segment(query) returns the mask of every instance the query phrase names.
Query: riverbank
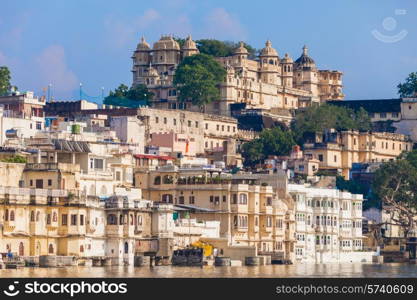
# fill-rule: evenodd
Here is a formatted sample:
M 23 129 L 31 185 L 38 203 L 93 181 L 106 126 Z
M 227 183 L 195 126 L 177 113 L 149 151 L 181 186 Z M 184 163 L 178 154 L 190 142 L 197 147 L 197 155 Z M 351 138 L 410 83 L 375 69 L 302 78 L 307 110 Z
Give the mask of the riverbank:
M 232 267 L 216 267 L 212 266 L 196 267 L 159 266 L 155 267 L 126 267 L 120 266 L 98 267 L 88 267 L 76 266 L 61 268 L 30 268 L 10 269 L 0 270 L 0 278 L 25 277 L 37 278 L 56 277 L 102 278 L 109 277 L 116 277 L 121 278 L 125 277 L 148 278 L 209 278 L 276 278 L 299 277 L 413 277 L 417 277 L 417 265 L 413 264 L 403 263 L 370 264 L 366 263 L 354 263 L 338 264 L 305 264 L 283 265 L 250 266 Z

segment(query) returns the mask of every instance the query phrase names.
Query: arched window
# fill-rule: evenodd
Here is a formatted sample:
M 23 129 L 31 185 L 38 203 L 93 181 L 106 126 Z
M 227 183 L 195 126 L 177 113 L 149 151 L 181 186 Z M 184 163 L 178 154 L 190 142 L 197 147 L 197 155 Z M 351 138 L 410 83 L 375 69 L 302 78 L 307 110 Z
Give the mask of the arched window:
M 142 216 L 140 215 L 139 214 L 137 219 L 138 219 L 137 223 L 138 221 L 138 225 L 142 225 Z
M 38 222 L 40 218 L 40 212 L 38 211 L 36 215 L 36 222 Z
M 162 202 L 167 203 L 173 203 L 173 196 L 170 194 L 165 194 L 163 195 L 162 196 Z
M 80 252 L 83 253 L 84 251 L 84 246 L 82 245 L 80 245 Z
M 14 221 L 15 219 L 15 217 L 14 210 L 11 210 L 10 213 L 10 221 Z
M 133 215 L 130 215 L 130 225 L 133 225 L 134 220 Z
M 8 221 L 9 219 L 9 212 L 7 208 L 5 211 L 5 221 Z
M 239 203 L 241 204 L 245 204 L 243 205 L 247 204 L 247 195 L 245 194 L 240 194 L 239 199 Z
M 155 177 L 154 181 L 154 185 L 160 185 L 161 183 L 161 178 L 162 177 L 159 176 Z
M 112 214 L 111 213 L 108 217 L 107 221 L 108 223 L 108 225 L 117 225 L 117 220 L 116 215 Z
M 125 254 L 128 254 L 129 252 L 129 247 L 128 242 L 125 242 L 124 246 L 124 250 Z
M 273 65 L 274 63 L 274 62 L 271 58 L 269 61 L 269 64 Z
M 121 214 L 119 218 L 119 225 L 122 225 L 123 223 L 123 215 Z
M 57 222 L 57 215 L 55 211 L 53 214 L 53 216 L 52 221 L 55 222 Z
M 35 221 L 35 212 L 33 211 L 31 211 L 30 217 L 30 221 L 33 222 Z
M 47 225 L 50 225 L 51 223 L 51 215 L 49 214 L 47 214 Z
M 53 254 L 54 252 L 54 248 L 52 244 L 49 244 L 48 251 L 49 254 Z

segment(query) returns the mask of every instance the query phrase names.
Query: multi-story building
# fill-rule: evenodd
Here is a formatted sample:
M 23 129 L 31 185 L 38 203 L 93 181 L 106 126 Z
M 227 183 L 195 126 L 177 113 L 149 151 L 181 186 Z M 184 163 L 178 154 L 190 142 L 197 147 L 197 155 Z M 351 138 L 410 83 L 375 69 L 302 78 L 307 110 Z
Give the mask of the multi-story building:
M 223 173 L 221 169 L 211 168 L 179 168 L 175 166 L 165 166 L 157 170 L 137 172 L 135 181 L 137 186 L 141 188 L 146 199 L 167 203 L 171 203 L 190 210 L 193 218 L 204 221 L 220 221 L 220 239 L 204 239 L 210 243 L 218 247 L 223 254 L 227 253 L 240 259 L 244 259 L 244 253 L 248 256 L 264 253 L 286 257 L 285 249 L 287 224 L 286 213 L 286 204 L 276 197 L 271 186 L 267 184 L 261 184 L 258 177 L 250 174 L 240 174 L 232 175 Z
M 29 173 L 37 177 L 47 169 L 33 168 L 33 164 L 24 165 L 19 163 L 1 163 L 1 170 L 7 170 L 11 180 L 3 182 L 0 188 L 0 217 L 2 230 L 0 234 L 0 251 L 4 253 L 10 251 L 16 255 L 22 257 L 47 255 L 74 256 L 78 258 L 90 258 L 99 257 L 110 260 L 112 264 L 126 264 L 133 265 L 133 256 L 146 254 L 169 257 L 172 251 L 173 230 L 172 205 L 166 204 L 160 205 L 151 201 L 142 200 L 140 189 L 115 187 L 114 191 L 115 195 L 101 198 L 96 195 L 90 195 L 68 187 L 64 189 L 56 186 L 50 178 L 46 180 L 52 184 L 45 187 L 40 187 L 40 179 L 35 180 L 37 187 L 20 187 Z M 64 177 L 65 170 L 69 172 L 77 172 L 78 165 L 71 170 L 65 169 L 66 164 L 61 163 L 55 168 L 48 168 L 50 173 L 56 173 L 51 177 Z
M 328 132 L 315 134 L 303 145 L 304 151 L 304 155 L 318 160 L 320 169 L 329 171 L 335 174 L 340 174 L 349 180 L 349 172 L 352 167 L 352 163 L 383 162 L 394 160 L 403 152 L 412 150 L 413 145 L 408 136 L 401 134 L 382 132 L 341 131 L 329 130 Z
M 287 189 L 288 193 L 293 197 L 295 204 L 296 243 L 295 246 L 295 258 L 297 262 L 329 263 L 334 262 L 353 262 L 372 261 L 373 252 L 363 252 L 362 219 L 362 204 L 363 200 L 362 195 L 358 195 L 340 191 L 335 189 L 319 188 L 315 188 L 297 184 L 288 184 Z
M 220 86 L 221 99 L 205 106 L 206 112 L 226 115 L 230 115 L 230 105 L 236 103 L 244 103 L 248 109 L 256 108 L 269 110 L 281 108 L 286 109 L 294 109 L 315 103 L 319 103 L 331 99 L 343 100 L 342 85 L 342 73 L 338 71 L 318 70 L 314 61 L 308 54 L 308 49 L 304 45 L 302 55 L 294 62 L 287 53 L 282 59 L 273 47 L 271 42 L 267 41 L 258 58 L 254 59 L 249 58 L 248 52 L 243 43 L 235 50 L 232 56 L 224 57 L 216 57 L 217 61 L 226 68 L 227 74 L 225 80 Z M 153 106 L 160 108 L 195 110 L 199 109 L 187 103 L 177 101 L 177 92 L 173 84 L 173 79 L 176 67 L 184 57 L 199 53 L 197 46 L 189 35 L 182 47 L 170 36 L 163 36 L 152 47 L 142 38 L 133 55 L 133 85 L 144 84 L 154 93 Z
M 0 96 L 0 145 L 4 145 L 8 137 L 18 139 L 34 137 L 38 131 L 39 132 L 45 129 L 45 121 L 43 109 L 45 105 L 45 98 L 39 98 L 34 96 L 33 92 L 27 92 L 23 94 L 17 93 L 7 96 Z

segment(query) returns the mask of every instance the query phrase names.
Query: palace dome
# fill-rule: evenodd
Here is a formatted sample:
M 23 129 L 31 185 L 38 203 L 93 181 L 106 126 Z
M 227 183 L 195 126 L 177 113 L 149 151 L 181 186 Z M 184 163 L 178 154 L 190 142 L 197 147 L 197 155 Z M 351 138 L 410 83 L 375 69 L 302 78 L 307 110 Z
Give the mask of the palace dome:
M 186 39 L 182 47 L 182 50 L 196 50 L 198 49 L 195 42 L 192 39 L 190 34 Z
M 260 56 L 273 56 L 277 57 L 278 55 L 277 51 L 272 47 L 272 44 L 270 40 L 267 40 L 265 44 L 265 46 L 260 52 Z
M 234 55 L 241 54 L 246 54 L 246 55 L 248 54 L 248 50 L 245 47 L 243 42 L 240 42 L 239 45 L 239 47 L 235 49 L 233 53 Z
M 155 42 L 153 46 L 153 50 L 180 50 L 180 47 L 177 41 L 174 40 L 172 36 L 162 36 L 159 41 Z
M 281 63 L 293 63 L 293 59 L 290 57 L 288 53 L 285 53 L 284 57 L 281 59 Z
M 146 41 L 144 37 L 142 36 L 140 41 L 137 46 L 137 50 L 150 50 L 150 46 Z
M 295 61 L 296 64 L 301 65 L 306 65 L 315 66 L 315 62 L 308 54 L 308 50 L 307 46 L 304 46 L 303 48 L 303 52 L 301 56 Z

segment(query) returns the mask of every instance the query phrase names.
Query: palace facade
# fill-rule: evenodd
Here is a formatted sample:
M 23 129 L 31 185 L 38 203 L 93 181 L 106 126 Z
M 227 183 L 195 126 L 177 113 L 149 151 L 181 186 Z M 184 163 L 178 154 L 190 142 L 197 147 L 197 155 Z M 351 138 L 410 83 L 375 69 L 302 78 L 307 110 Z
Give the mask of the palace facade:
M 246 109 L 259 109 L 277 112 L 281 109 L 295 109 L 328 100 L 342 100 L 344 96 L 342 90 L 342 71 L 318 70 L 315 61 L 308 55 L 308 48 L 304 46 L 300 57 L 294 61 L 287 52 L 282 59 L 272 46 L 272 42 L 268 40 L 260 51 L 259 56 L 255 58 L 250 57 L 248 52 L 243 43 L 235 50 L 232 56 L 214 58 L 228 71 L 225 81 L 220 84 L 220 99 L 205 106 L 205 112 L 227 115 L 231 115 L 231 105 L 238 103 L 244 105 Z M 188 36 L 182 48 L 172 36 L 163 36 L 152 47 L 142 38 L 133 55 L 133 85 L 145 84 L 155 95 L 151 105 L 162 108 L 198 110 L 189 103 L 181 103 L 177 101 L 177 91 L 173 85 L 173 80 L 176 67 L 185 57 L 199 53 L 196 43 Z

